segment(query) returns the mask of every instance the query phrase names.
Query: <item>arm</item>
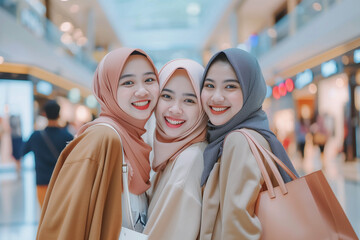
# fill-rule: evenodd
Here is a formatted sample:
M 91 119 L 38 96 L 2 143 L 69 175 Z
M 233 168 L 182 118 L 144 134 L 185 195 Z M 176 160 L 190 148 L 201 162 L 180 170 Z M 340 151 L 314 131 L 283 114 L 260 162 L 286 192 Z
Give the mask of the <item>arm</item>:
M 32 152 L 32 143 L 34 136 L 35 131 L 30 137 L 23 145 L 22 152 L 22 156 L 23 156 L 30 152 L 31 150 Z
M 121 210 L 122 168 L 121 149 L 120 140 L 113 130 L 105 126 L 95 127 L 81 135 L 69 144 L 64 150 L 60 156 L 51 179 L 43 207 L 37 235 L 37 239 L 51 240 L 52 239 L 114 239 L 118 237 L 120 231 L 122 215 Z
M 221 239 L 259 239 L 261 235 L 261 224 L 254 212 L 256 201 L 261 188 L 262 176 L 259 168 L 246 139 L 241 133 L 236 132 L 231 134 L 225 139 L 219 177 L 220 195 L 220 203 L 222 227 L 222 234 Z
M 197 239 L 200 230 L 201 212 L 201 196 L 200 179 L 203 168 L 203 160 L 202 151 L 193 148 L 180 154 L 173 165 L 170 162 L 164 171 L 159 177 L 161 178 L 166 177 L 167 174 L 171 174 L 169 179 L 157 179 L 159 184 L 155 189 L 151 204 L 152 210 L 144 232 L 149 235 L 149 240 L 163 240 L 167 239 L 176 240 L 193 240 Z M 172 171 L 167 171 L 171 169 L 172 167 Z

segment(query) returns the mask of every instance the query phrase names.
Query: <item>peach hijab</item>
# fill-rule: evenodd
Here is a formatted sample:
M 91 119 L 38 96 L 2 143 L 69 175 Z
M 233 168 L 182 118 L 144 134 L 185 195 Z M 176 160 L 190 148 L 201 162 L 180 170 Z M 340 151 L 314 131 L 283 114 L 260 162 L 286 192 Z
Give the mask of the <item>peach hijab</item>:
M 168 62 L 159 72 L 160 92 L 161 92 L 176 70 L 181 69 L 185 70 L 195 91 L 198 103 L 200 113 L 194 125 L 190 129 L 180 136 L 173 138 L 167 136 L 162 128 L 158 123 L 156 126 L 154 140 L 154 157 L 152 167 L 154 171 L 159 171 L 165 168 L 167 163 L 175 159 L 184 149 L 193 144 L 198 142 L 205 141 L 206 135 L 206 128 L 208 119 L 201 105 L 200 90 L 200 85 L 204 69 L 199 63 L 189 59 L 179 59 Z
M 99 64 L 94 75 L 93 84 L 93 92 L 99 103 L 101 108 L 100 116 L 92 122 L 86 124 L 79 129 L 77 135 L 81 134 L 90 126 L 100 123 L 106 123 L 114 127 L 121 137 L 125 159 L 129 166 L 129 191 L 134 194 L 138 195 L 146 191 L 150 186 L 150 169 L 149 154 L 152 148 L 145 143 L 141 137 L 146 131 L 144 127 L 147 120 L 140 120 L 132 117 L 125 113 L 119 106 L 117 102 L 117 90 L 120 77 L 125 64 L 130 55 L 135 51 L 139 52 L 145 55 L 153 67 L 157 80 L 158 78 L 158 73 L 150 57 L 143 51 L 139 49 L 127 48 L 119 48 L 107 54 Z

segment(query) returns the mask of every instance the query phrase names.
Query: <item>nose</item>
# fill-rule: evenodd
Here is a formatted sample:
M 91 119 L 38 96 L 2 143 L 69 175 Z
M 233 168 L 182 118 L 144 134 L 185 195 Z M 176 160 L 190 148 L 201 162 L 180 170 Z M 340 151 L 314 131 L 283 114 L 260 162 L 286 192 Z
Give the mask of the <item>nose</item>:
M 224 99 L 223 95 L 220 90 L 217 90 L 217 92 L 216 90 L 211 98 L 211 100 L 215 103 L 220 103 L 224 101 Z
M 136 89 L 135 96 L 138 97 L 144 97 L 148 95 L 149 93 L 147 89 L 142 85 L 141 84 L 137 90 Z
M 183 114 L 182 113 L 182 109 L 180 105 L 178 104 L 180 103 L 175 103 L 169 108 L 169 112 L 175 115 Z

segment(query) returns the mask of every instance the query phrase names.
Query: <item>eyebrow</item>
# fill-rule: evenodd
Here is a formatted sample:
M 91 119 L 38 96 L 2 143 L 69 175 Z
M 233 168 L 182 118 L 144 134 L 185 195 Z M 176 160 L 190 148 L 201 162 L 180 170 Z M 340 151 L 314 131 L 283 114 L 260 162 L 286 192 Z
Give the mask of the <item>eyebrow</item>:
M 228 80 L 224 80 L 224 83 L 230 82 L 234 82 L 240 84 L 240 82 L 238 80 L 234 79 L 226 79 Z
M 162 91 L 163 93 L 163 91 L 167 91 L 174 94 L 174 91 L 173 91 L 169 89 L 164 88 Z
M 122 78 L 133 77 L 136 75 L 132 74 L 125 74 L 121 76 L 119 80 L 124 79 Z M 155 73 L 153 72 L 147 72 L 142 75 L 155 75 Z
M 192 97 L 197 98 L 195 94 L 191 93 L 184 93 L 183 96 L 188 96 Z M 164 88 L 162 91 L 166 91 L 171 93 L 174 94 L 176 93 L 172 90 Z
M 188 96 L 192 97 L 197 98 L 195 94 L 190 93 L 186 93 L 182 95 L 184 96 Z

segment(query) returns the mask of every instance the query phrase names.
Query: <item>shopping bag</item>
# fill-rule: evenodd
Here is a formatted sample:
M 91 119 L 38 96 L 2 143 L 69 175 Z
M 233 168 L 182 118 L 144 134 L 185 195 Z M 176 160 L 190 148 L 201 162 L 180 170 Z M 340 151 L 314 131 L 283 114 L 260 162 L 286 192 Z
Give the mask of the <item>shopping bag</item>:
M 322 172 L 318 171 L 302 177 L 297 178 L 273 153 L 260 145 L 251 134 L 248 130 L 241 129 L 240 131 L 245 135 L 261 171 L 266 186 L 265 190 L 261 191 L 258 197 L 255 209 L 255 213 L 262 225 L 262 239 L 267 240 L 290 240 L 301 240 L 340 239 L 344 240 L 349 239 L 358 239 L 358 238 L 352 227 L 341 206 L 335 196 Z M 264 166 L 263 158 L 267 162 L 279 185 L 278 187 L 273 187 L 269 174 Z M 285 184 L 274 162 L 275 161 L 279 167 L 284 169 L 293 180 Z

